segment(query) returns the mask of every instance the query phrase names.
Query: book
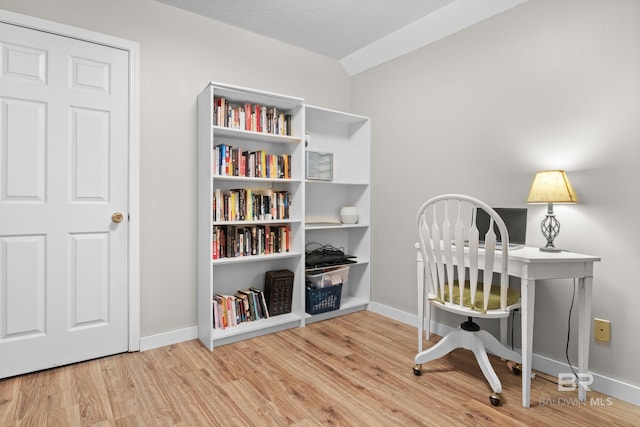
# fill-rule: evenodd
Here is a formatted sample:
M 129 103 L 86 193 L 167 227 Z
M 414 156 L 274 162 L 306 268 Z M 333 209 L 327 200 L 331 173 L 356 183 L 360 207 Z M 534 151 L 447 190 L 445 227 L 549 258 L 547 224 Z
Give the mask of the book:
M 217 329 L 219 329 L 223 326 L 221 325 L 220 306 L 220 302 L 215 295 L 212 301 L 213 311 L 213 327 Z
M 212 234 L 212 259 L 217 259 L 220 257 L 219 248 L 219 227 L 214 227 Z
M 259 289 L 253 287 L 249 289 L 254 292 L 256 296 L 261 314 L 262 319 L 263 318 L 269 318 L 270 314 L 263 291 Z
M 238 324 L 237 318 L 237 314 L 234 296 L 230 295 L 220 294 L 219 293 L 214 296 L 219 302 L 221 309 L 221 317 L 223 329 L 230 326 L 234 326 Z
M 249 289 L 242 289 L 238 291 L 238 292 L 243 294 L 247 296 L 247 299 L 249 306 L 250 313 L 253 320 L 257 320 L 260 319 L 259 313 L 256 306 L 256 300 L 254 292 Z
M 253 321 L 254 319 L 251 312 L 248 295 L 240 291 L 239 290 L 236 294 L 236 298 L 240 299 L 242 305 L 242 309 L 245 315 L 245 321 Z
M 217 325 L 218 323 L 218 328 L 222 329 L 226 329 L 228 325 L 227 307 L 225 298 L 221 295 L 217 294 L 214 297 L 214 301 L 218 307 L 218 311 L 216 321 Z

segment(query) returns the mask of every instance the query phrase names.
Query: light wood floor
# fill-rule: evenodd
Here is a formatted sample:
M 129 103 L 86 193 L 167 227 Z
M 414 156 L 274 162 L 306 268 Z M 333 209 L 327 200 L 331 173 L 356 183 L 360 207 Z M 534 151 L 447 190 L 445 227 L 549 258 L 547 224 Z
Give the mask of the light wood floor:
M 27 426 L 145 426 L 160 425 L 199 426 L 458 426 L 462 425 L 493 426 L 547 426 L 570 425 L 593 426 L 637 426 L 640 422 L 640 407 L 590 391 L 587 405 L 578 404 L 575 392 L 557 392 L 557 385 L 538 376 L 532 382 L 532 408 L 521 407 L 520 378 L 509 372 L 504 363 L 494 358 L 492 362 L 503 384 L 502 407 L 491 407 L 488 397 L 491 392 L 469 351 L 458 350 L 439 360 L 426 364 L 420 377 L 411 373 L 416 350 L 416 329 L 370 312 L 360 312 L 354 314 L 217 348 L 210 352 L 196 340 L 140 353 L 123 354 L 0 381 L 0 426 Z

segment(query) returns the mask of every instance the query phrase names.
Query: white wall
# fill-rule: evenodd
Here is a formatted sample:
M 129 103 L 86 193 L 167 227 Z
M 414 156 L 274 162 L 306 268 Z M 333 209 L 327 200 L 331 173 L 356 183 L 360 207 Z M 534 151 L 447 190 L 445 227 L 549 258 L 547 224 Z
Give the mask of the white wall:
M 459 33 L 352 78 L 352 110 L 372 117 L 373 153 L 373 252 L 372 256 L 373 300 L 405 312 L 416 313 L 415 296 L 414 215 L 420 204 L 433 195 L 449 192 L 473 194 L 495 206 L 524 206 L 535 171 L 550 168 L 565 169 L 580 198 L 580 204 L 555 207 L 562 226 L 556 245 L 569 250 L 601 256 L 603 260 L 595 266 L 592 316 L 612 321 L 611 343 L 591 343 L 590 370 L 640 387 L 637 357 L 640 352 L 637 327 L 640 322 L 640 201 L 638 190 L 640 170 L 640 2 L 629 0 L 533 0 Z M 536 297 L 534 353 L 566 363 L 564 355 L 572 281 L 557 280 L 538 283 Z M 546 206 L 529 205 L 528 243 L 543 246 L 539 225 Z M 577 313 L 574 309 L 569 356 L 577 364 Z M 453 325 L 452 319 L 442 316 L 436 320 Z
M 217 81 L 302 97 L 309 103 L 336 109 L 349 108 L 349 77 L 336 61 L 150 0 L 0 0 L 0 8 L 111 35 L 140 43 L 141 65 L 141 163 L 140 167 L 141 195 L 141 337 L 196 325 L 196 101 L 196 97 L 209 81 Z

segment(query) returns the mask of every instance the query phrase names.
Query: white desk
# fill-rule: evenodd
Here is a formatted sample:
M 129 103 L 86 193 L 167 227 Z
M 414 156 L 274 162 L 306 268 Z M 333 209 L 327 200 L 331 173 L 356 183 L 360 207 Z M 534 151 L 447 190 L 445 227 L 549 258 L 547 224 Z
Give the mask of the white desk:
M 594 262 L 601 261 L 599 257 L 567 252 L 550 253 L 541 251 L 537 248 L 531 247 L 525 247 L 521 249 L 509 250 L 508 272 L 510 276 L 519 277 L 521 281 L 521 324 L 522 346 L 522 403 L 524 407 L 530 407 L 531 368 L 534 318 L 535 281 L 539 279 L 578 279 L 578 319 L 579 323 L 578 342 L 579 347 L 578 366 L 578 375 L 587 373 L 588 367 L 593 269 Z M 418 285 L 423 287 L 423 295 L 428 295 L 425 288 L 424 271 L 421 254 L 418 248 L 418 266 L 417 270 L 418 278 Z M 578 386 L 578 396 L 581 401 L 586 401 L 586 389 Z M 503 344 L 506 337 L 503 332 L 501 337 Z M 430 332 L 430 326 L 425 329 Z

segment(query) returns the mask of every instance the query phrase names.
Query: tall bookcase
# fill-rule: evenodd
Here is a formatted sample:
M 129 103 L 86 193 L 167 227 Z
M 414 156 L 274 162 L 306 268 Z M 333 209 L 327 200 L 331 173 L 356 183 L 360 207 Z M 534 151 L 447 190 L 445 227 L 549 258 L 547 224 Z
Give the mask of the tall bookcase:
M 303 299 L 304 277 L 304 185 L 303 108 L 302 99 L 255 90 L 215 83 L 210 83 L 198 97 L 198 208 L 197 233 L 198 327 L 200 340 L 211 350 L 216 346 L 284 329 L 304 325 L 304 303 Z M 234 295 L 240 289 L 253 288 L 264 289 L 265 271 L 286 269 L 294 272 L 294 286 L 291 312 L 223 328 L 214 328 L 212 300 L 216 294 Z M 214 240 L 213 231 L 217 227 L 288 227 L 289 250 L 283 249 L 266 254 L 250 254 L 212 258 Z M 254 192 L 286 191 L 289 197 L 288 218 L 276 218 L 243 219 L 214 217 L 213 195 L 227 193 L 237 189 L 250 189 Z M 232 171 L 220 171 L 218 167 L 220 152 L 216 156 L 215 146 L 223 145 L 249 152 L 263 152 L 267 154 L 281 156 L 287 155 L 290 177 L 285 178 L 263 173 L 258 176 L 240 176 Z M 253 127 L 259 121 L 265 132 L 237 128 L 237 123 L 219 124 L 215 106 L 218 98 L 233 106 L 260 106 L 286 115 L 290 134 L 270 133 L 262 113 L 258 109 L 257 115 L 246 110 L 242 122 L 253 121 Z
M 307 317 L 307 323 L 341 315 L 367 308 L 370 297 L 370 162 L 370 119 L 362 116 L 306 105 L 305 110 L 305 130 L 306 150 L 321 153 L 331 153 L 333 158 L 333 175 L 331 180 L 306 179 L 305 216 L 305 245 L 310 248 L 327 244 L 343 249 L 346 254 L 355 256 L 356 264 L 349 264 L 349 274 L 347 283 L 343 286 L 340 309 Z M 340 209 L 345 206 L 355 206 L 359 216 L 358 222 L 354 224 L 340 224 Z
M 370 236 L 370 123 L 369 118 L 307 105 L 299 98 L 219 83 L 209 83 L 198 97 L 198 211 L 197 228 L 198 334 L 204 345 L 211 350 L 217 346 L 285 329 L 367 308 L 370 294 L 370 270 L 369 266 Z M 273 270 L 289 270 L 294 273 L 291 312 L 222 328 L 215 327 L 212 301 L 217 294 L 234 295 L 239 289 L 264 288 L 265 272 Z M 305 247 L 314 242 L 333 245 L 356 257 L 357 262 L 349 265 L 349 280 L 343 285 L 339 309 L 311 316 L 305 310 Z M 286 230 L 288 243 L 276 251 L 264 254 L 214 254 L 214 231 L 226 227 L 249 228 L 280 227 Z M 230 218 L 220 214 L 220 195 L 247 188 L 254 192 L 287 192 L 287 217 Z M 239 148 L 238 152 L 262 151 L 286 159 L 287 172 L 270 176 L 252 176 L 246 171 L 219 170 L 220 154 L 216 146 Z M 221 124 L 216 112 L 216 101 L 221 98 L 233 106 L 257 105 L 276 110 L 285 117 L 287 132 L 269 133 L 263 116 L 262 129 L 248 130 L 249 113 L 244 112 L 236 124 Z M 333 155 L 333 175 L 330 181 L 306 179 L 306 151 L 329 152 Z M 359 213 L 359 223 L 348 225 L 339 223 L 341 206 L 354 205 Z

